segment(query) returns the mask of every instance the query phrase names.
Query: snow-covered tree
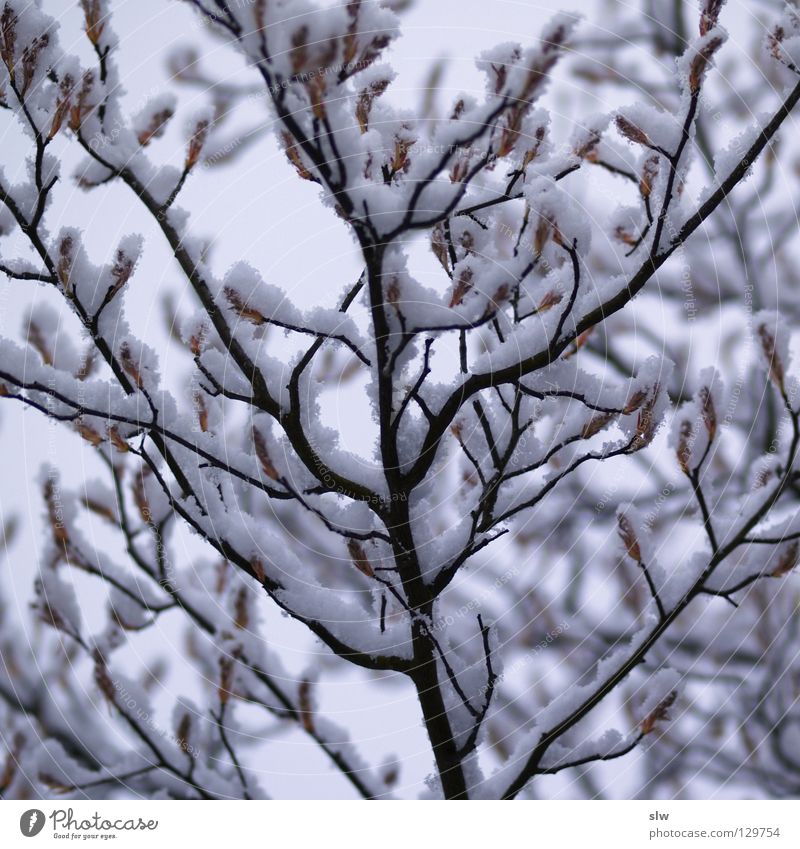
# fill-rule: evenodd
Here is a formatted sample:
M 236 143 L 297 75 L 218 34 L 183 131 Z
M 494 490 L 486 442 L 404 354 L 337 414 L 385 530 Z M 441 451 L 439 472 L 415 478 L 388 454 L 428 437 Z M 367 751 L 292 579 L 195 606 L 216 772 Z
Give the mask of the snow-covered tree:
M 558 13 L 530 44 L 503 43 L 479 56 L 486 91 L 411 111 L 395 106 L 387 57 L 407 4 L 358 0 L 320 7 L 301 0 L 185 0 L 219 46 L 243 58 L 237 74 L 215 79 L 199 49 L 167 56 L 174 92 L 160 91 L 131 110 L 107 0 L 82 0 L 84 54 L 63 50 L 56 21 L 32 0 L 0 0 L 0 119 L 23 129 L 30 155 L 0 171 L 0 268 L 12 292 L 38 284 L 50 295 L 27 312 L 23 340 L 0 339 L 0 394 L 77 432 L 105 476 L 68 482 L 50 465 L 38 477 L 47 533 L 37 557 L 32 617 L 20 623 L 6 598 L 0 621 L 0 737 L 7 751 L 0 782 L 2 795 L 262 798 L 270 738 L 289 725 L 314 742 L 335 769 L 323 795 L 392 796 L 408 753 L 370 765 L 359 750 L 359 727 L 339 727 L 324 716 L 323 679 L 349 680 L 362 710 L 382 711 L 376 694 L 405 681 L 413 687 L 430 748 L 429 797 L 508 798 L 530 795 L 611 795 L 602 762 L 638 759 L 631 793 L 682 795 L 703 780 L 768 797 L 797 794 L 800 670 L 796 652 L 800 403 L 790 335 L 798 318 L 793 164 L 777 140 L 800 97 L 800 15 L 773 3 L 748 63 L 727 43 L 724 3 L 609 5 L 604 31 L 570 14 Z M 216 166 L 234 169 L 244 151 L 271 143 L 263 126 L 233 131 L 237 114 L 267 106 L 269 130 L 291 166 L 349 233 L 362 270 L 355 280 L 321 280 L 315 305 L 295 304 L 250 261 L 221 268 L 181 194 Z M 149 297 L 137 267 L 154 240 L 167 246 L 192 308 L 168 310 L 185 362 L 181 386 L 163 377 L 164 339 L 137 332 L 128 314 L 131 301 Z M 117 185 L 148 217 L 151 235 L 129 234 L 94 261 L 87 245 L 93 222 L 70 218 L 56 198 L 77 188 L 93 197 Z M 264 622 L 278 610 L 320 642 L 303 675 L 290 673 Z M 325 412 L 325 398 L 347 391 L 358 400 L 373 444 L 356 454 Z M 169 673 L 136 651 L 176 621 L 186 636 L 181 668 Z M 193 693 L 164 706 L 160 683 L 169 674 L 194 679 Z M 567 80 L 582 87 L 551 123 L 547 95 Z M 180 162 L 159 155 L 161 141 L 183 120 L 187 129 Z M 597 114 L 588 101 L 619 104 Z

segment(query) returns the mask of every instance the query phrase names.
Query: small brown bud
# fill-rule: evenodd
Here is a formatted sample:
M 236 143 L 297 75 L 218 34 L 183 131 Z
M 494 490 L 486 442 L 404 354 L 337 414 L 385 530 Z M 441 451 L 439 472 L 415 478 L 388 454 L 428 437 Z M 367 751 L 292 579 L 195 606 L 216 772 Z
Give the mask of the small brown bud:
M 145 490 L 145 475 L 150 470 L 145 467 L 141 472 L 135 475 L 132 487 L 132 495 L 135 504 L 143 521 L 149 524 L 152 520 L 152 514 L 150 505 Z
M 120 347 L 119 357 L 123 370 L 131 379 L 137 388 L 143 389 L 143 380 L 139 365 L 135 361 L 129 345 L 126 341 Z
M 375 574 L 364 549 L 361 543 L 354 539 L 350 539 L 347 544 L 348 550 L 352 559 L 353 563 L 359 571 L 366 576 L 372 578 Z
M 777 352 L 775 337 L 769 329 L 764 324 L 760 324 L 757 330 L 761 344 L 762 350 L 767 362 L 769 371 L 770 378 L 777 387 L 783 392 L 785 375 L 784 366 Z
M 204 146 L 207 140 L 210 127 L 210 120 L 204 118 L 197 122 L 188 143 L 187 152 L 184 167 L 186 171 L 191 170 L 198 162 Z
M 246 304 L 239 292 L 227 285 L 223 290 L 226 298 L 233 309 L 238 313 L 240 317 L 254 324 L 259 325 L 266 323 L 266 317 L 258 311 Z
M 16 14 L 10 5 L 6 2 L 0 15 L 0 59 L 7 68 L 11 82 L 15 83 L 15 68 L 16 62 L 15 53 L 18 19 Z
M 127 283 L 134 272 L 136 263 L 134 259 L 126 255 L 122 249 L 117 249 L 115 260 L 110 272 L 113 283 L 107 296 L 108 299 L 115 297 Z
M 699 31 L 701 36 L 705 35 L 717 24 L 721 9 L 725 0 L 704 0 L 703 6 L 701 12 Z
M 190 737 L 191 733 L 192 720 L 191 716 L 188 712 L 184 712 L 177 727 L 175 736 L 179 746 L 182 751 L 187 754 L 191 753 Z
M 78 92 L 77 97 L 73 97 L 70 102 L 69 121 L 69 128 L 76 132 L 79 130 L 85 118 L 92 110 L 91 96 L 93 89 L 95 80 L 95 76 L 93 70 L 88 70 L 83 73 L 81 81 L 81 86 Z
M 601 139 L 601 133 L 597 130 L 592 130 L 589 134 L 583 141 L 583 143 L 574 150 L 575 156 L 581 159 L 591 158 L 591 156 L 595 151 Z
M 497 289 L 487 304 L 487 314 L 496 310 L 509 299 L 510 289 L 508 283 L 502 283 Z
M 783 26 L 777 25 L 767 37 L 767 48 L 771 56 L 780 63 L 785 64 L 786 60 L 783 48 L 783 44 L 786 34 Z
M 625 546 L 627 554 L 636 562 L 640 563 L 642 559 L 640 546 L 633 526 L 628 518 L 625 514 L 619 514 L 617 518 L 618 524 L 618 533 Z
M 102 10 L 99 0 L 81 0 L 85 18 L 85 31 L 88 38 L 92 45 L 97 46 L 105 28 L 105 22 L 102 18 L 101 14 Z
M 121 453 L 126 453 L 130 450 L 128 445 L 120 434 L 116 426 L 110 426 L 107 431 L 108 437 L 111 442 L 117 451 Z
M 312 684 L 308 679 L 304 679 L 300 684 L 298 688 L 298 708 L 303 728 L 309 733 L 314 733 L 314 722 L 312 696 Z
M 206 336 L 206 328 L 203 324 L 197 331 L 197 332 L 191 335 L 189 342 L 189 347 L 192 354 L 196 357 L 200 355 L 204 347 Z
M 116 688 L 111 678 L 105 661 L 99 653 L 95 653 L 94 680 L 102 694 L 111 705 L 115 704 Z
M 647 399 L 648 395 L 647 391 L 643 389 L 639 389 L 629 398 L 623 410 L 624 414 L 630 414 L 638 410 Z
M 218 690 L 218 696 L 220 703 L 224 705 L 229 701 L 231 696 L 235 694 L 232 693 L 234 674 L 234 661 L 232 657 L 228 656 L 224 656 L 219 659 L 220 675 Z
M 648 158 L 645 162 L 639 184 L 639 190 L 643 199 L 649 198 L 652 192 L 652 188 L 659 169 L 659 159 L 657 154 Z
M 511 153 L 515 148 L 520 137 L 521 131 L 522 121 L 525 114 L 527 105 L 524 104 L 518 108 L 513 109 L 509 112 L 506 118 L 506 123 L 503 129 L 497 150 L 497 157 L 502 158 Z
M 773 479 L 774 473 L 772 469 L 768 468 L 762 468 L 756 474 L 753 487 L 756 489 L 762 489 Z
M 47 509 L 49 522 L 55 542 L 65 546 L 69 541 L 68 531 L 63 521 L 63 515 L 57 499 L 56 487 L 57 483 L 56 479 L 52 478 L 48 478 L 44 484 L 43 489 L 43 496 Z
M 326 116 L 325 96 L 327 88 L 324 76 L 320 72 L 311 76 L 305 83 L 305 88 L 311 104 L 313 115 L 320 120 L 324 120 Z
M 37 352 L 45 365 L 52 365 L 53 361 L 53 355 L 45 340 L 45 336 L 37 322 L 31 317 L 27 325 L 27 341 Z
M 362 135 L 368 131 L 369 117 L 374 101 L 386 91 L 389 85 L 389 79 L 383 79 L 372 83 L 369 87 L 363 89 L 360 93 L 356 103 L 356 115 Z
M 649 137 L 643 130 L 622 115 L 618 115 L 615 120 L 617 131 L 631 142 L 645 146 L 650 146 L 651 144 Z
M 398 277 L 395 274 L 391 279 L 386 291 L 386 299 L 396 312 L 398 310 L 400 298 L 401 297 L 400 286 Z
M 717 429 L 717 420 L 713 397 L 708 387 L 702 387 L 699 392 L 699 397 L 701 404 L 701 412 L 704 424 L 710 440 L 714 439 Z
M 23 50 L 21 65 L 22 65 L 22 80 L 20 88 L 23 96 L 28 92 L 39 64 L 40 56 L 49 43 L 50 39 L 49 34 L 45 32 L 33 39 Z
M 677 698 L 677 691 L 673 691 L 659 703 L 654 710 L 649 713 L 641 723 L 640 728 L 643 734 L 650 734 L 656 727 L 658 722 L 669 720 L 669 711 Z
M 104 442 L 104 438 L 95 430 L 90 426 L 80 421 L 75 424 L 76 431 L 87 441 L 93 446 L 96 447 Z
M 67 234 L 61 240 L 58 247 L 58 253 L 57 274 L 64 289 L 68 294 L 72 292 L 71 279 L 71 273 L 74 260 L 74 240 L 71 234 Z
M 778 578 L 783 577 L 793 570 L 797 566 L 800 553 L 800 542 L 794 540 L 782 550 L 777 563 L 771 574 L 772 577 Z
M 441 223 L 435 226 L 431 233 L 431 249 L 446 273 L 450 274 L 449 250 L 444 228 Z
M 197 413 L 198 423 L 202 433 L 206 433 L 208 430 L 209 416 L 207 406 L 205 400 L 204 393 L 200 391 L 196 391 L 193 396 L 195 407 Z
M 280 475 L 273 464 L 264 438 L 260 431 L 254 426 L 252 432 L 253 441 L 256 454 L 262 469 L 269 478 L 275 481 L 279 480 Z
M 562 356 L 563 359 L 568 359 L 572 357 L 586 345 L 589 340 L 594 329 L 594 324 L 578 336 Z
M 470 292 L 473 287 L 473 271 L 470 267 L 466 267 L 461 272 L 454 286 L 449 305 L 450 309 L 462 303 L 465 296 Z
M 461 183 L 467 176 L 469 172 L 469 156 L 466 154 L 462 154 L 456 158 L 450 171 L 449 176 L 451 183 Z
M 416 142 L 416 140 L 407 138 L 395 137 L 394 150 L 390 165 L 392 173 L 396 174 L 407 171 L 410 166 L 411 162 L 409 155 L 410 150 Z
M 305 68 L 308 57 L 308 51 L 307 44 L 309 33 L 308 27 L 304 25 L 300 27 L 292 34 L 291 41 L 292 46 L 289 53 L 292 70 L 294 74 L 298 74 Z
M 563 293 L 556 290 L 550 290 L 543 296 L 538 305 L 537 312 L 541 313 L 546 312 L 563 301 Z
M 637 236 L 628 228 L 623 225 L 617 225 L 614 230 L 613 237 L 622 243 L 622 244 L 631 246 L 637 243 Z
M 699 90 L 704 76 L 710 64 L 714 54 L 722 46 L 722 40 L 719 36 L 715 38 L 711 38 L 697 54 L 691 62 L 689 76 L 689 86 L 691 94 L 696 94 Z
M 235 610 L 234 625 L 239 630 L 246 630 L 249 624 L 249 613 L 248 600 L 249 590 L 246 586 L 242 586 L 236 596 L 235 603 Z
M 694 434 L 692 422 L 686 418 L 680 425 L 676 454 L 680 468 L 687 475 L 690 471 L 691 451 Z
M 648 399 L 640 410 L 637 420 L 636 433 L 633 446 L 633 450 L 639 450 L 645 447 L 651 443 L 655 435 L 657 427 L 657 421 L 654 412 L 655 405 L 660 393 L 660 387 L 657 383 L 653 388 L 651 393 Z
M 318 178 L 313 175 L 306 167 L 302 159 L 298 145 L 294 141 L 288 132 L 283 132 L 281 136 L 287 157 L 299 175 L 302 179 L 314 182 L 319 182 Z
M 613 418 L 613 414 L 609 413 L 601 413 L 592 417 L 583 427 L 581 433 L 581 438 L 588 439 L 595 435 L 607 425 Z
M 258 581 L 263 585 L 265 585 L 267 580 L 265 568 L 263 563 L 259 558 L 255 557 L 251 559 L 250 564 L 254 574 Z
M 91 512 L 112 523 L 117 523 L 117 516 L 114 510 L 108 505 L 84 495 L 81 501 L 84 507 Z
M 160 138 L 164 133 L 168 123 L 175 113 L 171 108 L 165 108 L 155 112 L 150 118 L 146 126 L 138 133 L 137 140 L 142 147 L 148 146 L 153 139 Z

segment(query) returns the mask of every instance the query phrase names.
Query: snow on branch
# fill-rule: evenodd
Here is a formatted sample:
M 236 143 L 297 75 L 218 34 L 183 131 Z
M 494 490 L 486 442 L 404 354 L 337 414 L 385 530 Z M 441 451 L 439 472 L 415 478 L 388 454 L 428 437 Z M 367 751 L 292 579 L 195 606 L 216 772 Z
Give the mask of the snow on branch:
M 799 100 L 797 15 L 789 9 L 768 38 L 765 60 L 784 83 L 758 120 L 721 151 L 703 107 L 726 55 L 723 2 L 703 2 L 684 44 L 666 45 L 676 60 L 653 96 L 580 120 L 566 139 L 558 140 L 546 103 L 562 76 L 586 77 L 572 45 L 593 43 L 578 16 L 558 13 L 529 44 L 508 43 L 482 52 L 483 97 L 462 94 L 435 119 L 395 107 L 387 49 L 400 36 L 400 4 L 359 0 L 319 8 L 304 0 L 185 3 L 246 62 L 235 81 L 217 81 L 192 49 L 168 57 L 176 92 L 163 92 L 128 110 L 109 3 L 81 2 L 89 61 L 63 52 L 56 23 L 36 3 L 0 0 L 0 107 L 24 134 L 28 155 L 14 182 L 0 169 L 0 271 L 17 291 L 39 284 L 49 297 L 26 311 L 21 345 L 0 339 L 0 395 L 60 423 L 80 436 L 105 475 L 68 492 L 52 468 L 39 479 L 47 538 L 34 586 L 33 615 L 49 627 L 35 650 L 46 658 L 38 681 L 18 647 L 9 647 L 0 693 L 9 728 L 34 716 L 41 739 L 19 732 L 2 793 L 100 794 L 114 787 L 184 798 L 265 798 L 252 766 L 259 734 L 290 725 L 311 740 L 358 796 L 390 795 L 397 771 L 366 766 L 346 730 L 326 719 L 318 693 L 327 678 L 355 665 L 372 685 L 378 674 L 407 678 L 415 690 L 432 754 L 431 792 L 446 798 L 517 797 L 546 776 L 624 757 L 666 729 L 684 680 L 660 664 L 662 646 L 683 638 L 687 611 L 707 601 L 737 608 L 769 578 L 788 579 L 800 557 L 795 463 L 800 442 L 800 406 L 790 338 L 798 314 L 758 310 L 749 330 L 761 366 L 730 388 L 714 367 L 689 375 L 691 342 L 682 316 L 668 345 L 648 324 L 682 294 L 675 270 L 682 262 L 707 275 L 709 244 L 726 240 L 740 279 L 750 280 L 765 261 L 745 202 L 736 199 L 750 171 L 775 167 L 777 135 Z M 288 162 L 351 235 L 361 274 L 339 282 L 336 305 L 300 308 L 255 260 L 243 259 L 221 272 L 194 226 L 189 189 L 211 167 L 231 167 L 262 135 L 230 136 L 231 115 L 247 111 L 255 95 L 267 102 L 276 139 Z M 197 701 L 177 699 L 168 722 L 151 705 L 152 679 L 126 674 L 121 647 L 171 618 L 181 620 L 202 685 Z M 195 312 L 169 317 L 189 378 L 179 392 L 162 374 L 163 343 L 136 331 L 128 305 L 140 297 L 152 239 L 168 250 Z M 97 199 L 112 184 L 151 222 L 149 236 L 126 234 L 95 264 L 92 220 L 76 221 L 56 203 L 73 161 L 75 185 Z M 536 693 L 541 703 L 526 714 L 506 687 L 571 627 L 597 648 L 594 677 L 571 656 Z M 322 645 L 313 667 L 294 681 L 265 637 L 265 612 L 284 614 Z M 348 382 L 361 387 L 372 443 L 355 453 L 324 411 L 327 396 Z M 605 570 L 618 582 L 623 627 L 606 637 L 579 598 L 584 573 Z M 766 440 L 736 407 L 745 389 L 764 401 Z M 596 478 L 621 467 L 638 490 L 593 496 Z M 105 593 L 101 627 L 88 626 L 83 580 Z M 65 675 L 48 688 L 62 653 L 91 681 L 91 692 Z M 617 700 L 628 710 L 628 730 L 602 729 L 606 707 Z M 117 539 L 113 556 L 84 529 L 96 521 Z M 101 700 L 112 716 L 95 736 L 84 720 Z M 612 207 L 595 176 L 621 186 L 625 200 Z M 201 547 L 205 557 L 178 565 L 183 538 Z M 177 166 L 161 153 L 184 121 Z M 694 548 L 679 556 L 664 542 L 684 530 Z M 540 582 L 532 575 L 543 552 L 556 578 Z M 207 104 L 187 110 L 184 89 L 200 89 Z M 582 550 L 579 537 L 602 522 L 593 551 Z M 641 320 L 649 357 L 628 341 Z M 760 282 L 755 306 L 771 304 Z M 736 453 L 756 472 L 740 475 Z M 419 273 L 419 245 L 431 265 Z M 644 38 L 659 42 L 648 18 Z M 792 229 L 779 209 L 777 230 Z M 486 582 L 485 609 L 474 599 Z

